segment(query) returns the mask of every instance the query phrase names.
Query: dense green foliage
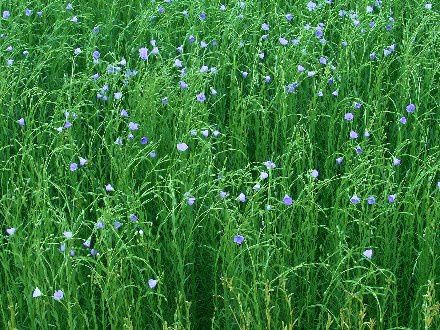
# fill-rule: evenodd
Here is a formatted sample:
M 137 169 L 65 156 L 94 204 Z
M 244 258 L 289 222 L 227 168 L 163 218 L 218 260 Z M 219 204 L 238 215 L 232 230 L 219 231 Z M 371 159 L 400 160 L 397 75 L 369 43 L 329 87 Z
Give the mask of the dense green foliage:
M 323 329 L 440 329 L 440 225 L 440 78 L 440 15 L 437 1 L 430 8 L 421 1 L 316 1 L 316 9 L 308 0 L 168 1 L 74 0 L 71 7 L 59 0 L 29 1 L 1 0 L 0 11 L 0 329 Z

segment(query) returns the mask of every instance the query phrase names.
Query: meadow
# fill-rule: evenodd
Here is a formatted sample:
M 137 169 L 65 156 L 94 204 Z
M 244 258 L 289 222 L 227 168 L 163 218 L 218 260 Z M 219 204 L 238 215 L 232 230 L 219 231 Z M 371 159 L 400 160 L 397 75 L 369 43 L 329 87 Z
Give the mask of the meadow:
M 0 329 L 440 329 L 440 3 L 415 0 L 295 0 L 199 1 L 45 0 L 1 0 L 0 11 Z

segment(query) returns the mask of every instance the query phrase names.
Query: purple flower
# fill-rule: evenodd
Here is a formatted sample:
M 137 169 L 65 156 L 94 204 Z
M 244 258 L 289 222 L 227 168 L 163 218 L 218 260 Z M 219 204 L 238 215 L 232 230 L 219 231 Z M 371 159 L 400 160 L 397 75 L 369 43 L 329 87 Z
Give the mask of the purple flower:
M 263 180 L 267 179 L 269 175 L 268 174 L 267 172 L 261 172 L 260 175 L 260 179 Z
M 343 160 L 343 157 L 338 157 L 337 159 L 336 157 L 336 162 L 338 165 L 342 164 Z
M 71 239 L 73 237 L 73 233 L 70 231 L 64 231 L 63 234 L 66 239 Z
M 327 58 L 323 56 L 321 56 L 319 60 L 320 64 L 325 65 L 327 64 Z
M 118 230 L 122 225 L 122 223 L 117 220 L 115 221 L 114 222 L 114 226 L 115 230 Z
M 10 16 L 10 11 L 6 10 L 4 11 L 3 11 L 2 15 L 3 19 L 8 19 Z
M 179 152 L 183 152 L 187 150 L 188 149 L 188 145 L 186 143 L 182 142 L 177 144 L 177 149 Z
M 31 9 L 27 8 L 25 10 L 25 15 L 29 17 L 30 16 L 32 15 L 33 11 Z
M 130 214 L 130 216 L 129 217 L 132 222 L 137 222 L 138 220 L 138 218 L 136 214 Z
M 265 161 L 263 164 L 265 165 L 267 169 L 273 169 L 277 166 L 276 165 L 274 162 L 270 161 Z
M 280 37 L 279 39 L 279 43 L 284 46 L 288 44 L 288 40 L 283 37 Z
M 99 255 L 98 254 L 98 250 L 97 250 L 93 248 L 90 250 L 90 255 L 93 256 Z
M 199 15 L 199 17 L 201 20 L 205 20 L 206 18 L 206 13 L 205 12 L 201 12 Z
M 359 145 L 355 147 L 355 152 L 358 154 L 360 154 L 364 151 L 362 149 Z
M 289 206 L 293 204 L 293 200 L 290 196 L 286 194 L 283 198 L 283 203 L 288 206 Z
M 396 194 L 391 194 L 393 195 L 389 195 L 388 198 L 388 202 L 390 203 L 394 203 L 396 198 Z
M 195 203 L 196 199 L 196 198 L 192 196 L 189 196 L 187 199 L 188 206 L 189 205 L 191 206 Z
M 358 102 L 354 102 L 354 108 L 359 109 L 363 108 L 362 107 L 362 104 Z
M 344 116 L 344 119 L 348 121 L 352 121 L 354 118 L 354 117 L 353 113 L 349 112 L 350 113 L 346 113 Z
M 145 136 L 141 138 L 140 142 L 143 146 L 144 145 L 148 144 L 149 141 L 147 137 L 145 137 Z
M 304 72 L 305 70 L 305 69 L 302 65 L 298 65 L 297 67 L 297 71 L 300 73 Z
M 32 294 L 32 295 L 33 298 L 37 298 L 41 296 L 42 294 L 42 293 L 38 287 L 36 287 Z
M 66 248 L 66 245 L 63 243 L 61 243 L 59 247 L 59 251 L 62 253 L 64 253 Z
M 373 254 L 373 250 L 372 249 L 368 249 L 363 252 L 363 256 L 368 259 L 371 259 Z
M 179 87 L 183 90 L 188 88 L 188 84 L 184 81 L 180 81 L 179 83 Z
M 393 165 L 395 166 L 399 166 L 401 164 L 401 160 L 397 158 L 393 158 Z
M 248 76 L 248 72 L 244 71 L 241 72 L 243 78 L 246 78 Z
M 98 60 L 100 57 L 100 52 L 96 50 L 92 53 L 92 56 L 94 60 Z
M 401 124 L 405 125 L 407 122 L 407 118 L 403 116 L 404 117 L 401 117 L 399 121 L 400 121 Z
M 76 48 L 74 51 L 74 55 L 77 56 L 82 53 L 82 52 L 81 48 Z
M 155 288 L 158 282 L 158 280 L 154 279 L 149 279 L 148 282 L 148 284 L 150 288 L 151 289 Z
M 111 192 L 115 190 L 114 189 L 111 184 L 107 184 L 105 187 L 105 188 L 107 192 Z
M 263 23 L 261 26 L 262 30 L 267 31 L 269 31 L 270 27 L 268 23 Z
M 318 5 L 314 2 L 313 1 L 309 1 L 307 4 L 307 8 L 309 11 L 313 11 L 316 10 L 317 6 Z
M 145 61 L 148 59 L 148 49 L 144 47 L 143 47 L 139 49 L 139 55 L 142 60 Z
M 11 227 L 13 228 L 8 228 L 6 229 L 6 233 L 10 236 L 14 235 L 15 231 L 16 233 L 16 228 L 15 228 Z
M 90 240 L 87 240 L 83 242 L 83 246 L 87 248 L 89 248 L 91 244 Z
M 224 191 L 220 191 L 219 195 L 221 199 L 225 199 L 229 194 L 228 193 Z
M 128 126 L 130 131 L 138 130 L 139 128 L 139 124 L 134 122 L 129 122 Z
M 78 169 L 78 164 L 76 163 L 71 163 L 70 166 L 70 171 L 74 172 L 75 171 Z
M 313 178 L 317 178 L 319 176 L 319 172 L 315 169 L 313 170 L 312 170 L 310 174 Z
M 159 6 L 158 9 L 158 13 L 161 14 L 165 13 L 165 8 L 163 6 Z
M 293 19 L 293 15 L 291 13 L 287 13 L 285 16 L 286 20 L 289 22 Z
M 432 9 L 432 4 L 430 3 L 426 3 L 424 7 L 425 9 L 430 10 Z
M 367 203 L 370 205 L 372 205 L 376 203 L 376 199 L 375 196 L 371 196 L 367 197 Z
M 206 139 L 209 135 L 209 131 L 207 128 L 206 130 L 202 130 L 201 133 Z
M 352 131 L 354 130 L 350 131 L 350 135 L 349 133 L 350 139 L 356 139 L 358 138 L 358 134 L 354 131 Z
M 271 81 L 271 77 L 268 75 L 264 77 L 265 82 L 268 83 Z
M 72 257 L 76 256 L 75 255 L 75 251 L 76 250 L 72 249 L 69 251 L 69 255 Z
M 373 51 L 370 55 L 370 60 L 376 60 L 377 56 L 378 55 L 374 52 Z
M 114 95 L 115 100 L 119 100 L 121 99 L 123 95 L 122 92 L 115 92 Z
M 25 124 L 25 122 L 24 118 L 19 118 L 21 119 L 17 120 L 17 122 L 22 128 Z
M 196 97 L 197 101 L 202 102 L 204 102 L 206 99 L 206 97 L 204 93 L 202 92 L 196 95 Z
M 360 202 L 360 198 L 355 194 L 350 198 L 350 202 L 353 204 L 358 204 Z
M 246 197 L 244 193 L 240 193 L 237 198 L 237 200 L 243 203 L 246 202 Z
M 298 86 L 298 83 L 296 82 L 295 82 L 288 84 L 286 87 L 286 93 L 291 94 L 289 93 L 294 93 L 296 90 Z
M 241 245 L 244 241 L 245 240 L 244 236 L 240 235 L 235 235 L 233 239 L 233 242 L 237 244 L 237 245 Z
M 100 219 L 95 225 L 96 228 L 99 229 L 103 229 L 105 225 L 104 224 Z
M 415 104 L 411 104 L 413 103 L 409 104 L 406 108 L 407 112 L 410 113 L 414 113 L 414 112 L 416 108 Z
M 58 290 L 54 292 L 53 297 L 54 300 L 59 301 L 63 299 L 64 295 L 63 291 L 62 290 Z
M 193 35 L 190 35 L 188 38 L 189 43 L 194 43 L 196 39 Z
M 81 157 L 80 156 L 79 161 L 80 166 L 85 166 L 87 163 L 88 162 L 87 159 Z

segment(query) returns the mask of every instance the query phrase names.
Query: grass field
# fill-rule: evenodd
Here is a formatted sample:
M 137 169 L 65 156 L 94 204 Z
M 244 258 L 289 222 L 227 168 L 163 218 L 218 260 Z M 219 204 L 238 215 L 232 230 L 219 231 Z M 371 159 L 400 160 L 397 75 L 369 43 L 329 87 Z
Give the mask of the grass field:
M 440 329 L 440 3 L 415 0 L 325 0 L 169 1 L 75 0 L 71 4 L 58 0 L 29 1 L 1 0 L 0 11 L 0 329 Z

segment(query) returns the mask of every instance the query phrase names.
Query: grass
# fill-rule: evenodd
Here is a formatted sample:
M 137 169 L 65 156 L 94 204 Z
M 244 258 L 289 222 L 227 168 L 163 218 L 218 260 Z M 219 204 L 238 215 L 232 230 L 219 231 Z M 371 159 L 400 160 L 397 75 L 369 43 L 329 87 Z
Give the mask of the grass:
M 317 10 L 307 10 L 307 1 L 224 1 L 224 12 L 219 1 L 165 1 L 75 0 L 70 11 L 64 1 L 4 1 L 0 2 L 0 128 L 0 328 L 5 329 L 327 329 L 438 329 L 440 325 L 440 271 L 439 204 L 440 158 L 439 74 L 440 38 L 438 2 L 428 9 L 422 1 L 384 1 L 368 14 L 369 1 L 319 1 Z M 148 60 L 141 60 L 139 48 L 148 47 Z M 62 300 L 52 298 L 56 289 L 64 291 Z M 183 141 L 189 149 L 180 153 L 176 146 Z M 285 194 L 294 199 L 291 206 L 282 202 Z M 323 36 L 316 37 L 318 23 L 323 23 Z M 285 87 L 294 82 L 299 84 L 291 94 Z M 138 130 L 129 131 L 129 122 L 138 123 Z M 354 113 L 353 121 L 343 120 L 347 112 Z M 244 236 L 242 244 L 233 243 L 236 235 Z M 240 192 L 246 195 L 246 203 L 236 200 Z M 205 102 L 195 100 L 198 93 L 205 93 Z M 94 64 L 92 52 L 99 51 L 101 56 Z M 376 204 L 368 205 L 367 196 L 375 196 Z M 159 53 L 154 55 L 152 40 L 156 40 Z M 285 37 L 290 43 L 283 47 L 278 38 Z M 349 139 L 350 130 L 358 133 L 358 139 Z M 275 168 L 266 168 L 265 161 L 274 161 Z M 178 88 L 181 80 L 189 84 L 187 89 Z M 408 104 L 415 104 L 415 112 L 407 112 Z M 261 29 L 264 22 L 270 24 L 268 33 Z M 314 168 L 320 173 L 316 179 L 310 175 Z M 210 69 L 205 74 L 199 71 L 204 64 Z M 351 203 L 352 196 L 359 196 L 360 203 Z M 185 71 L 175 65 L 179 58 Z M 318 63 L 323 55 L 328 64 Z M 293 14 L 291 22 L 284 15 Z

